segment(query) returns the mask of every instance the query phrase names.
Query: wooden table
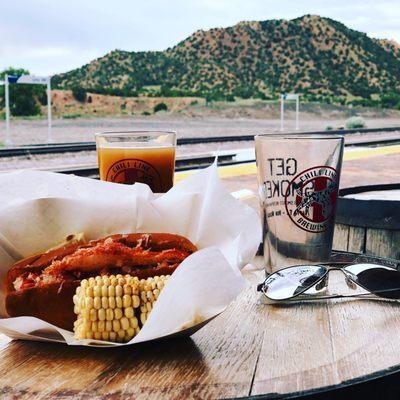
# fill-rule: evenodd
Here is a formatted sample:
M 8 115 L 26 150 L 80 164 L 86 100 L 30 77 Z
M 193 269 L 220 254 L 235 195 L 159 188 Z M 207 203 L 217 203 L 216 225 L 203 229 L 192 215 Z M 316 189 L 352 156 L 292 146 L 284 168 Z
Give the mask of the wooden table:
M 254 288 L 262 279 L 264 273 L 253 265 L 246 267 L 245 274 L 252 284 L 226 311 L 190 338 L 149 343 L 130 348 L 112 348 L 106 349 L 75 347 L 57 344 L 2 340 L 0 347 L 0 398 L 31 399 L 52 398 L 57 399 L 172 398 L 177 399 L 246 397 L 263 394 L 267 398 L 278 398 L 282 395 L 344 385 L 367 379 L 373 374 L 381 374 L 400 369 L 400 305 L 385 301 L 335 300 L 312 303 L 273 306 L 266 304 Z M 393 266 L 397 262 L 386 259 L 385 263 Z

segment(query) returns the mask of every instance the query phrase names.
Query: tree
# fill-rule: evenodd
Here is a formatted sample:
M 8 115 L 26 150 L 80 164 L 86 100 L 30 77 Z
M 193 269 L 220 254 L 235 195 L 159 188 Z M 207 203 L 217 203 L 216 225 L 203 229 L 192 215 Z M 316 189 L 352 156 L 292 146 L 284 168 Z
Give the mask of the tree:
M 154 106 L 154 113 L 161 111 L 167 111 L 168 109 L 167 105 L 166 104 L 162 102 L 163 103 L 159 103 Z
M 80 102 L 83 103 L 86 101 L 87 95 L 86 91 L 84 88 L 77 86 L 72 89 L 72 93 L 75 99 Z
M 27 116 L 40 114 L 40 107 L 38 101 L 39 97 L 41 100 L 46 94 L 46 90 L 44 85 L 18 84 L 9 85 L 10 113 L 15 116 Z M 29 71 L 22 69 L 18 69 L 10 67 L 0 73 L 0 79 L 4 80 L 6 75 L 28 75 Z M 5 99 L 4 86 L 0 86 L 0 108 L 5 107 Z

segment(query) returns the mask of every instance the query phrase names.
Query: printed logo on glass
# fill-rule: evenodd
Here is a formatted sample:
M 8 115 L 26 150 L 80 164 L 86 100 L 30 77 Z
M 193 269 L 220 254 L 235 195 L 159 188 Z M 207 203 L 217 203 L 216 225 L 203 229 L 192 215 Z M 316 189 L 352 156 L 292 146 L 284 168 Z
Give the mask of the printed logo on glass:
M 298 227 L 306 231 L 316 233 L 325 231 L 329 226 L 331 219 L 334 214 L 337 199 L 338 185 L 338 176 L 337 172 L 334 168 L 325 166 L 317 166 L 306 170 L 297 175 L 290 183 L 285 194 L 285 204 L 288 216 Z

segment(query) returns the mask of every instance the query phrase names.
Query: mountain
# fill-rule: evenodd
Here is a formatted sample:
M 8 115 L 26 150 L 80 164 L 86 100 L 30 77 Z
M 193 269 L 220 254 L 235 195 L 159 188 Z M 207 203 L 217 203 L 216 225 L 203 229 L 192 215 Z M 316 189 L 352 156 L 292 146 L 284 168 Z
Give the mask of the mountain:
M 400 47 L 396 42 L 370 38 L 364 33 L 347 28 L 344 24 L 331 19 L 312 15 L 307 15 L 291 20 L 274 20 L 242 22 L 227 28 L 217 28 L 206 31 L 200 30 L 166 51 L 132 52 L 116 50 L 77 69 L 54 77 L 53 81 L 58 88 L 72 88 L 78 86 L 100 93 L 131 94 L 142 92 L 170 95 L 199 94 L 214 97 L 234 96 L 272 98 L 283 92 L 297 92 L 311 99 L 329 98 L 339 100 L 357 97 L 368 98 L 400 90 Z

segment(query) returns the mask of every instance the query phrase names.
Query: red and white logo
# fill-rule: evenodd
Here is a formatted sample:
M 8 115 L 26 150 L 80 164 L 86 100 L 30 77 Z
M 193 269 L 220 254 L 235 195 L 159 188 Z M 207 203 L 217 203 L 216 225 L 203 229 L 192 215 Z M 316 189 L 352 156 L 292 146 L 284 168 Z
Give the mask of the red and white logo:
M 298 174 L 290 183 L 286 191 L 285 198 L 285 203 L 287 214 L 298 227 L 306 231 L 315 233 L 322 232 L 328 229 L 331 218 L 334 214 L 338 190 L 338 176 L 337 172 L 334 168 L 325 166 L 317 166 L 306 170 Z

